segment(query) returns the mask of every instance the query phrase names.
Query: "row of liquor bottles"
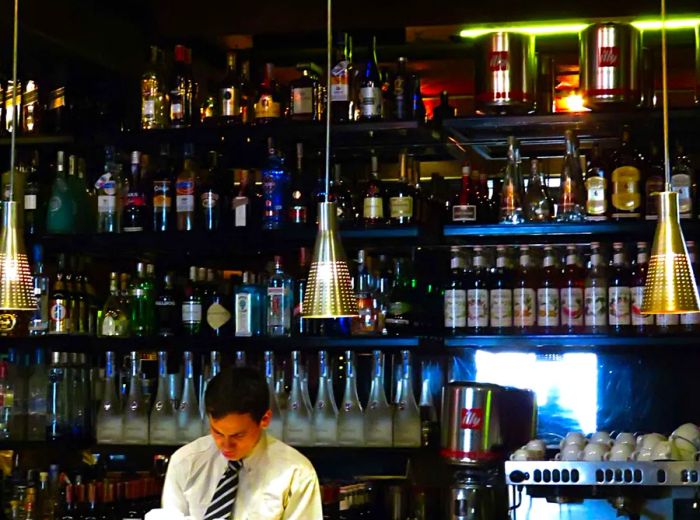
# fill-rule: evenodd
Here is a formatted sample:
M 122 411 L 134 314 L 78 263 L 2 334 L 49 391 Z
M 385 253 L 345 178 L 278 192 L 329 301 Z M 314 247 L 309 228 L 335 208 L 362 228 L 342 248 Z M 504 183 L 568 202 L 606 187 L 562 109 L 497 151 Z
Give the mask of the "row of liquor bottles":
M 560 262 L 561 256 L 554 246 L 544 246 L 541 265 L 536 263 L 534 247 L 524 246 L 519 247 L 517 266 L 513 267 L 507 247 L 501 246 L 495 248 L 495 267 L 489 267 L 487 248 L 477 246 L 472 248 L 471 266 L 467 268 L 463 248 L 453 247 L 451 261 L 452 275 L 444 293 L 444 324 L 446 332 L 455 334 L 510 333 L 576 333 L 585 332 L 637 333 L 695 331 L 700 328 L 700 313 L 647 315 L 641 313 L 641 309 L 648 266 L 648 246 L 646 242 L 638 242 L 632 264 L 628 264 L 625 243 L 613 242 L 610 262 L 606 263 L 600 242 L 591 242 L 587 269 L 583 263 L 579 248 L 573 245 L 565 247 L 565 262 Z M 691 260 L 695 264 L 695 242 L 688 242 L 687 246 Z

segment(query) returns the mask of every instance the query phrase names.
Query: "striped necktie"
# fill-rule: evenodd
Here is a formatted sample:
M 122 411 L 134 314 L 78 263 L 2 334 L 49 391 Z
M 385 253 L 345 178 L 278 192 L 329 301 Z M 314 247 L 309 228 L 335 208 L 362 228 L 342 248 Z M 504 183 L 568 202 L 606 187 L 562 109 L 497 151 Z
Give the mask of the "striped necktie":
M 236 494 L 239 480 L 238 475 L 243 463 L 240 461 L 229 461 L 228 466 L 224 474 L 220 480 L 210 502 L 203 520 L 212 520 L 217 519 L 231 520 L 233 508 L 236 498 Z

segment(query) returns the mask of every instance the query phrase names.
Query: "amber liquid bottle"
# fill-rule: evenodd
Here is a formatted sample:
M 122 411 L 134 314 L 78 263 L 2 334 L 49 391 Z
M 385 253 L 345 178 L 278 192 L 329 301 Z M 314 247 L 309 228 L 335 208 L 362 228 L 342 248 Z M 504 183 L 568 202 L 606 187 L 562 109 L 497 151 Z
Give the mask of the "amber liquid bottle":
M 629 128 L 625 127 L 622 138 L 622 145 L 614 154 L 612 160 L 614 169 L 611 175 L 611 200 L 612 204 L 611 215 L 614 219 L 639 219 L 642 211 L 641 176 L 642 159 L 632 144 Z
M 592 150 L 591 158 L 587 165 L 585 182 L 586 194 L 586 220 L 591 221 L 601 221 L 607 219 L 608 209 L 608 195 L 609 189 L 608 174 L 608 170 L 601 153 L 600 148 L 598 143 L 594 143 Z
M 563 271 L 562 282 L 560 290 L 561 314 L 561 326 L 564 333 L 575 333 L 583 331 L 584 321 L 584 296 L 585 274 L 583 269 L 579 264 L 579 259 L 575 246 L 569 245 L 567 248 L 566 265 Z
M 515 332 L 527 334 L 534 332 L 537 322 L 537 288 L 538 284 L 537 277 L 538 273 L 532 261 L 529 246 L 521 246 L 519 254 L 519 264 L 514 274 L 513 291 L 513 325 Z

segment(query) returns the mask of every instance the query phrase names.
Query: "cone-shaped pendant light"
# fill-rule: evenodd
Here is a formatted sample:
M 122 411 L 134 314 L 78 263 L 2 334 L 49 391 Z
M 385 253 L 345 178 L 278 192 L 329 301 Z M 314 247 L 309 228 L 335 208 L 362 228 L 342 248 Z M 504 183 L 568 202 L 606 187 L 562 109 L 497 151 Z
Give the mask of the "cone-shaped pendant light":
M 326 104 L 325 145 L 325 202 L 319 203 L 318 210 L 318 231 L 312 256 L 312 260 L 302 307 L 302 315 L 307 318 L 337 318 L 354 316 L 358 314 L 357 302 L 352 290 L 350 273 L 338 231 L 336 203 L 329 201 L 330 179 L 330 134 L 331 106 L 329 93 Z M 326 78 L 329 89 L 331 84 L 332 24 L 332 0 L 327 0 L 327 71 Z
M 700 300 L 692 265 L 689 258 L 681 228 L 678 204 L 678 194 L 670 190 L 669 129 L 667 67 L 666 14 L 666 0 L 661 0 L 662 38 L 662 82 L 663 128 L 665 163 L 665 191 L 657 194 L 659 215 L 650 257 L 641 310 L 642 314 L 672 314 L 700 312 Z

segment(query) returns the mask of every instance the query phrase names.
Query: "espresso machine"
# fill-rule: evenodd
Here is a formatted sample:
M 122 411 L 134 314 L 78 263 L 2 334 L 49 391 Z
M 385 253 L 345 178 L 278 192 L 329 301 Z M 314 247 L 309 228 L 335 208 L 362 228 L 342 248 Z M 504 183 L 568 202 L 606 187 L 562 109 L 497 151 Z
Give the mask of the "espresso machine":
M 537 412 L 534 392 L 488 384 L 454 381 L 443 387 L 441 454 L 453 472 L 452 481 L 448 495 L 447 520 L 508 520 L 509 511 L 508 488 L 505 481 L 503 465 L 506 458 L 511 451 L 526 443 L 535 436 Z

